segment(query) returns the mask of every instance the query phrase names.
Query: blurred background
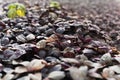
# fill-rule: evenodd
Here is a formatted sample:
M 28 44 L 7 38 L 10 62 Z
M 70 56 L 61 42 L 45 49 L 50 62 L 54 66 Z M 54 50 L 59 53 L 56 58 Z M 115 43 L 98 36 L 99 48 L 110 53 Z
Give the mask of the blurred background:
M 54 0 L 52 1 L 58 1 L 64 5 L 64 6 L 68 6 L 69 4 L 69 8 L 73 7 L 71 8 L 77 8 L 81 5 L 85 5 L 84 6 L 86 5 L 87 6 L 91 4 L 93 5 L 94 4 L 106 4 L 117 3 L 117 5 L 119 1 L 120 3 L 120 0 Z M 23 3 L 27 2 L 31 5 L 35 5 L 33 4 L 37 3 L 41 4 L 48 3 L 51 1 L 53 0 L 50 0 L 0 0 L 0 3 L 4 4 L 5 3 L 18 2 Z
M 99 7 L 100 8 L 101 6 L 101 9 L 105 8 L 109 8 L 107 9 L 112 8 L 113 10 L 114 7 L 118 7 L 120 3 L 120 0 L 55 0 L 53 1 L 57 1 L 61 3 L 61 5 L 64 5 L 64 7 L 70 9 L 75 10 L 79 12 L 80 11 L 82 7 L 91 7 L 89 8 Z M 49 2 L 53 0 L 0 0 L 0 5 L 1 3 L 0 7 L 1 6 L 7 3 L 15 2 L 19 2 L 25 4 L 26 3 L 30 3 L 28 4 L 32 6 L 37 3 L 42 7 L 46 7 L 44 6 L 49 5 Z M 108 5 L 110 7 L 107 7 Z M 105 6 L 106 4 L 107 6 Z

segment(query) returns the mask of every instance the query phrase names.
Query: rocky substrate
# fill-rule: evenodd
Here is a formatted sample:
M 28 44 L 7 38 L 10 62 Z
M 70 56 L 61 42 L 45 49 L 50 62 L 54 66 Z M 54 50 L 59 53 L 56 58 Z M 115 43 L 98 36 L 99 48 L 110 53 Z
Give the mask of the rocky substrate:
M 96 5 L 93 7 L 89 7 L 81 6 L 79 14 L 70 10 L 63 8 L 59 9 L 51 8 L 42 9 L 37 3 L 33 6 L 27 6 L 27 12 L 25 17 L 20 18 L 10 19 L 6 16 L 6 12 L 0 16 L 0 80 L 120 80 L 120 26 L 120 12 L 117 7 L 109 7 L 112 5 L 104 4 Z M 3 9 L 6 10 L 6 8 Z

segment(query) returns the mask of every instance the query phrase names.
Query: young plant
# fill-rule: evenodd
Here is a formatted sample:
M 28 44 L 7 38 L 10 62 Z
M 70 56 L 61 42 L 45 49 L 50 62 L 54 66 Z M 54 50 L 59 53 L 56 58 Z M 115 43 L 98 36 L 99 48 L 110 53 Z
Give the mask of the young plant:
M 60 3 L 56 1 L 51 1 L 50 3 L 50 7 L 58 9 L 62 8 L 60 6 Z
M 8 10 L 7 15 L 8 17 L 14 19 L 12 18 L 19 17 L 24 17 L 26 12 L 26 9 L 24 5 L 19 3 L 13 3 L 9 5 L 8 6 Z

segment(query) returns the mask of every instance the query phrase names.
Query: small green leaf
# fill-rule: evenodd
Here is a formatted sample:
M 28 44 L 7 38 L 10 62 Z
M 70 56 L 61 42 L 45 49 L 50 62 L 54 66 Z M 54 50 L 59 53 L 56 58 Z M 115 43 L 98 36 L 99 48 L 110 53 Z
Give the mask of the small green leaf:
M 7 14 L 9 18 L 13 18 L 12 19 L 16 17 L 17 16 L 16 11 L 15 9 L 10 9 Z
M 8 10 L 12 9 L 16 9 L 16 5 L 15 4 L 11 4 L 8 6 Z
M 24 5 L 19 3 L 15 3 L 16 7 L 17 5 L 17 10 L 21 10 L 25 12 L 26 10 L 26 9 Z
M 60 3 L 56 1 L 51 1 L 50 3 L 50 7 L 51 7 L 55 8 L 60 9 Z

